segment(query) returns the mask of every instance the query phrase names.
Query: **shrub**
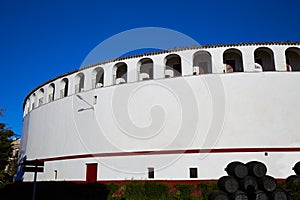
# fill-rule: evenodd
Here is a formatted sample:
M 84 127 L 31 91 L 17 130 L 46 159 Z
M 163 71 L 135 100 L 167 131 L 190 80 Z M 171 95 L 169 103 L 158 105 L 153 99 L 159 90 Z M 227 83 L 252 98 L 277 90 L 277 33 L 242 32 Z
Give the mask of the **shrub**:
M 125 199 L 134 200 L 141 200 L 145 199 L 145 193 L 144 184 L 143 182 L 133 181 L 129 181 L 131 182 L 126 182 L 123 184 L 124 188 L 124 191 L 123 196 Z
M 121 200 L 121 199 L 123 195 L 122 191 L 121 190 L 121 186 L 112 183 L 112 184 L 107 185 L 107 187 L 109 191 L 108 197 L 107 200 Z
M 199 199 L 208 199 L 209 194 L 214 190 L 217 190 L 218 189 L 217 184 L 217 182 L 201 182 L 203 183 L 199 183 L 197 186 L 197 188 L 201 193 L 200 197 L 202 197 Z
M 144 184 L 145 194 L 145 199 L 148 200 L 166 200 L 171 198 L 170 193 L 170 188 L 167 184 L 154 182 L 147 182 Z
M 177 184 L 173 187 L 175 187 L 175 193 L 174 195 L 175 199 L 180 200 L 190 200 L 194 199 L 192 195 L 192 192 L 193 194 L 195 188 L 194 185 L 190 184 Z

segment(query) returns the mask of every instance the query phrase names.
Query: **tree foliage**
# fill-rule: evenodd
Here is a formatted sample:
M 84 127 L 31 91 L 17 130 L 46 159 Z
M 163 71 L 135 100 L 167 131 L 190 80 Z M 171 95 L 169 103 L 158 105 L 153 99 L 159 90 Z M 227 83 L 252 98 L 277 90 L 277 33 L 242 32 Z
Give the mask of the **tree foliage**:
M 9 163 L 9 158 L 10 158 L 12 154 L 12 150 L 11 137 L 15 135 L 13 131 L 7 128 L 5 123 L 0 122 L 0 180 L 2 180 L 6 177 L 4 177 L 5 173 L 4 172 L 5 168 Z M 0 118 L 1 116 L 2 118 L 4 109 L 0 109 Z

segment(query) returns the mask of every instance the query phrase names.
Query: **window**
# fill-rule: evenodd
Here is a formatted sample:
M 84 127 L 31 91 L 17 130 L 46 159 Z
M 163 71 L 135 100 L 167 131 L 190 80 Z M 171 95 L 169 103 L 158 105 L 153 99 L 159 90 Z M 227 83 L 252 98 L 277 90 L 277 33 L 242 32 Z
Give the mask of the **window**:
M 67 78 L 64 78 L 61 82 L 60 97 L 61 98 L 69 96 L 68 95 L 68 86 L 69 82 Z
M 148 80 L 153 79 L 153 63 L 152 59 L 148 58 L 145 58 L 141 59 L 138 63 L 138 69 L 139 69 L 138 73 L 139 77 L 138 80 Z
M 212 65 L 211 56 L 209 52 L 203 51 L 197 51 L 193 56 L 193 75 L 197 75 L 202 74 L 212 73 Z
M 31 97 L 31 101 L 30 99 L 31 105 L 31 109 L 32 111 L 35 107 L 35 102 L 36 96 L 34 93 Z
M 55 87 L 54 83 L 51 83 L 48 88 L 48 102 L 50 102 L 54 100 L 55 88 Z
M 190 178 L 198 178 L 197 172 L 197 168 L 190 168 Z
M 79 93 L 83 91 L 84 91 L 84 81 L 85 77 L 83 73 L 80 73 L 76 75 L 75 80 L 75 93 Z
M 291 47 L 287 49 L 285 53 L 286 57 L 286 64 L 290 66 L 291 67 L 291 71 L 300 71 L 300 48 L 292 47 Z
M 165 67 L 165 78 L 176 77 L 176 76 L 180 76 L 182 75 L 181 62 L 181 57 L 179 55 L 175 54 L 170 54 L 172 55 L 168 55 L 165 59 L 166 66 Z
M 244 71 L 242 55 L 241 51 L 237 49 L 235 49 L 231 48 L 233 49 L 228 49 L 224 52 L 223 57 L 223 63 L 231 66 L 234 72 L 242 72 Z
M 41 88 L 38 94 L 38 106 L 41 106 L 44 102 L 43 103 L 44 95 L 44 90 L 45 89 Z
M 122 84 L 127 82 L 127 64 L 123 62 L 119 63 L 117 63 L 114 67 L 114 84 Z
M 92 73 L 93 78 L 92 81 L 92 88 L 96 88 L 103 87 L 104 83 L 104 72 L 103 68 L 99 67 L 98 67 L 94 69 Z
M 148 167 L 148 177 L 149 179 L 153 179 L 154 177 L 154 168 L 150 167 L 149 169 Z
M 262 66 L 264 72 L 265 71 L 275 71 L 274 56 L 273 51 L 270 49 L 265 47 L 261 47 L 257 49 L 256 49 L 254 53 L 254 61 Z

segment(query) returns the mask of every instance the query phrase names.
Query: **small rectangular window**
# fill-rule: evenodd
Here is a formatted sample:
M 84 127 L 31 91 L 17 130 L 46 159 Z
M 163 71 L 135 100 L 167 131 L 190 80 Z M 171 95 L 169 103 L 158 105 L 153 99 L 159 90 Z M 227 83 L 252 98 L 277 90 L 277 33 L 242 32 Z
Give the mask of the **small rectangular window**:
M 149 179 L 153 179 L 154 177 L 154 168 L 150 167 L 152 168 L 148 168 L 148 177 Z
M 93 104 L 95 105 L 97 102 L 97 96 L 94 96 L 94 99 Z
M 198 178 L 197 169 L 198 168 L 190 168 L 190 178 Z

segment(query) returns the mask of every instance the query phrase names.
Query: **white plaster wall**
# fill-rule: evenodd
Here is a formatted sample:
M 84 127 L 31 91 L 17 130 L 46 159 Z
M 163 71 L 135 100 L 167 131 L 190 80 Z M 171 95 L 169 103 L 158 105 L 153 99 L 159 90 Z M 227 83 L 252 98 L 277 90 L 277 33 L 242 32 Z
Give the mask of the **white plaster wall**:
M 205 155 L 201 154 L 186 154 L 164 155 L 127 156 L 114 158 L 97 158 L 99 157 L 72 160 L 52 161 L 46 162 L 44 168 L 44 172 L 38 174 L 38 180 L 51 181 L 55 180 L 59 181 L 69 180 L 74 181 L 86 181 L 86 163 L 98 163 L 97 176 L 97 180 L 100 181 L 123 180 L 153 180 L 148 178 L 148 167 L 154 167 L 154 180 L 217 180 L 222 176 L 227 175 L 225 168 L 230 162 L 237 161 L 245 163 L 255 160 L 262 162 L 267 166 L 267 175 L 282 179 L 286 178 L 295 172 L 291 169 L 299 159 L 299 152 L 279 153 L 270 151 L 266 157 L 264 152 L 259 152 L 257 153 L 213 153 Z M 189 168 L 196 167 L 198 170 L 198 178 L 189 178 Z M 24 177 L 24 181 L 33 181 L 33 173 L 26 173 Z M 55 169 L 57 172 L 57 178 L 55 179 Z
M 223 52 L 232 47 L 205 48 L 212 56 L 212 70 L 214 74 L 208 74 L 200 76 L 191 76 L 193 55 L 198 49 L 174 52 L 181 56 L 183 77 L 164 79 L 164 59 L 169 53 L 150 56 L 154 63 L 154 80 L 137 82 L 137 64 L 143 57 L 127 59 L 123 61 L 128 65 L 128 84 L 113 86 L 113 66 L 120 61 L 108 63 L 82 70 L 85 76 L 85 90 L 79 94 L 84 100 L 80 100 L 75 94 L 75 77 L 79 72 L 67 75 L 40 87 L 28 97 L 30 101 L 28 105 L 31 111 L 25 115 L 23 122 L 22 141 L 21 152 L 29 159 L 44 159 L 63 156 L 69 156 L 93 153 L 162 150 L 177 150 L 207 148 L 229 148 L 300 147 L 299 127 L 300 97 L 299 87 L 300 72 L 269 72 L 257 73 L 253 72 L 254 58 L 254 50 L 263 46 L 259 45 L 234 47 L 242 51 L 245 73 L 223 74 Z M 298 153 L 272 153 L 273 159 L 261 158 L 262 153 L 249 153 L 211 154 L 203 161 L 195 163 L 195 155 L 184 155 L 171 166 L 158 171 L 155 177 L 163 179 L 185 179 L 188 174 L 188 167 L 199 166 L 199 178 L 208 179 L 219 175 L 211 172 L 209 165 L 221 167 L 233 159 L 263 159 L 272 166 L 282 166 L 270 169 L 275 176 L 283 178 L 290 172 L 290 168 L 297 160 Z M 144 171 L 140 174 L 134 175 L 114 170 L 110 167 L 98 165 L 104 173 L 99 173 L 99 179 L 103 180 L 132 178 L 137 179 L 146 177 L 147 173 L 143 170 L 166 163 L 173 159 L 174 155 L 148 156 L 135 157 L 97 158 L 97 161 L 106 162 L 110 165 L 131 171 Z M 53 161 L 46 163 L 46 172 L 40 178 L 52 180 L 54 170 L 59 170 L 59 180 L 85 180 L 85 162 L 96 162 L 93 158 L 86 159 Z M 271 45 L 266 47 L 271 48 L 274 52 L 276 71 L 285 71 L 285 50 L 291 45 Z M 46 91 L 51 83 L 55 83 L 55 101 L 48 103 L 46 94 L 44 98 L 44 105 L 37 107 L 38 101 L 38 92 L 42 87 Z M 104 68 L 104 87 L 92 90 L 92 72 L 94 68 L 99 66 Z M 68 97 L 60 98 L 61 80 L 66 77 L 69 81 Z M 35 109 L 31 110 L 33 100 L 35 104 Z M 94 97 L 97 96 L 97 102 L 94 106 Z
M 36 108 L 25 117 L 23 134 L 28 136 L 25 153 L 28 159 L 38 159 L 94 153 L 163 150 L 171 150 L 209 148 L 243 148 L 300 147 L 300 138 L 298 132 L 300 126 L 298 122 L 300 110 L 300 93 L 298 89 L 300 72 L 285 73 L 269 72 L 261 73 L 234 73 L 230 74 L 181 77 L 164 80 L 148 81 L 96 89 L 80 93 L 85 102 L 73 95 Z M 105 158 L 114 165 L 119 166 L 123 169 L 136 170 L 127 164 L 138 163 L 141 156 L 128 162 L 125 158 Z M 183 172 L 175 173 L 172 169 L 169 173 L 158 172 L 159 177 L 164 178 L 175 174 L 177 179 L 184 178 Z M 120 172 L 102 174 L 99 178 L 107 179 L 127 176 L 126 173 L 120 177 Z M 249 153 L 244 154 L 226 154 L 232 159 L 248 159 Z M 292 153 L 281 153 L 288 157 L 284 159 L 279 159 L 276 164 L 284 165 L 287 170 L 290 166 L 284 164 Z M 197 163 L 185 160 L 178 164 L 179 169 L 189 165 L 193 166 Z M 146 169 L 145 164 L 150 165 L 147 158 L 136 165 L 137 169 Z M 223 115 L 225 119 L 216 125 L 213 120 L 216 115 Z M 217 162 L 219 154 L 210 154 L 211 161 L 207 160 L 204 162 Z M 280 177 L 287 175 L 287 171 L 281 172 L 273 169 L 274 174 Z M 98 101 L 93 110 L 89 104 L 93 104 L 93 96 L 98 95 Z M 224 106 L 224 112 L 216 112 L 217 102 Z M 217 134 L 211 131 L 211 126 L 220 126 L 221 128 Z M 158 163 L 170 162 L 162 156 L 154 161 Z M 212 99 L 214 94 L 222 94 L 222 89 L 225 96 L 219 96 L 220 100 Z M 201 177 L 208 178 L 211 174 L 202 168 L 204 172 Z M 197 127 L 192 127 L 196 116 Z M 68 166 L 62 165 L 61 170 L 67 170 Z M 185 115 L 187 109 L 191 115 Z M 157 128 L 156 123 L 163 126 Z M 66 175 L 66 179 L 74 177 Z M 79 168 L 86 167 L 78 164 Z M 75 176 L 82 179 L 82 175 Z M 196 101 L 188 101 L 192 98 Z M 86 161 L 77 161 L 81 163 Z

